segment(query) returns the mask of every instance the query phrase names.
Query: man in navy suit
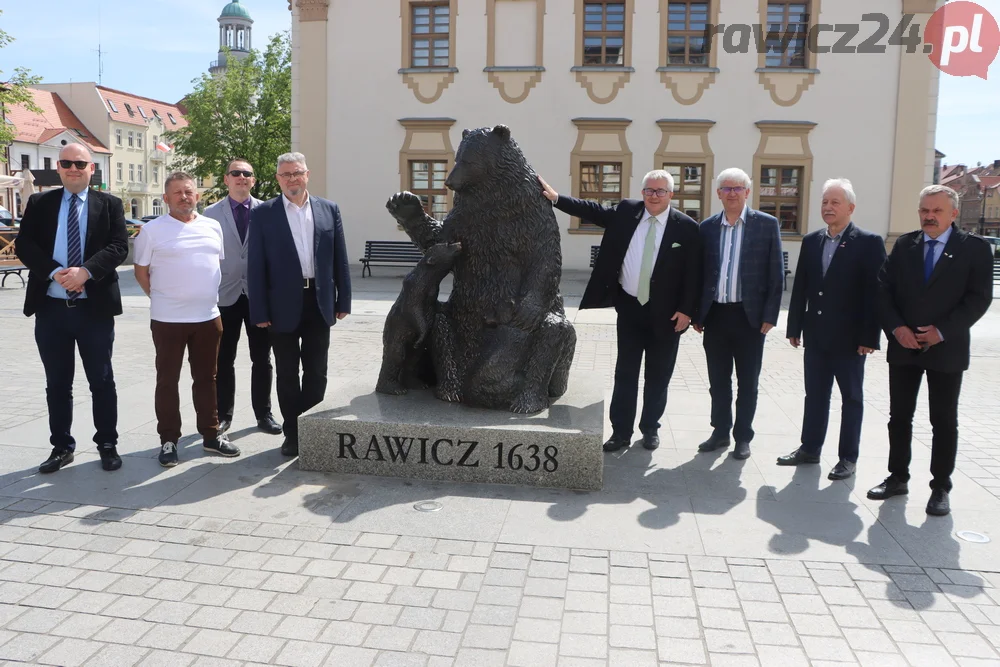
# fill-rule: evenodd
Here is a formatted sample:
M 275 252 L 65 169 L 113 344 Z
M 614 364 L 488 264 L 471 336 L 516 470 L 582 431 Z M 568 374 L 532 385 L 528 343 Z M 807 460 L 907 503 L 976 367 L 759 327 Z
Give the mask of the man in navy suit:
M 64 187 L 32 195 L 27 202 L 15 247 L 17 256 L 29 272 L 23 313 L 36 316 L 34 335 L 45 372 L 51 454 L 38 468 L 41 473 L 54 473 L 74 460 L 76 442 L 71 432 L 73 416 L 73 386 L 77 349 L 92 393 L 95 438 L 103 469 L 112 472 L 123 465 L 116 449 L 118 408 L 112 361 L 114 337 L 114 317 L 123 313 L 116 269 L 127 258 L 128 238 L 121 199 L 89 188 L 95 164 L 85 145 L 72 143 L 61 149 L 56 167 Z
M 751 179 L 742 169 L 732 168 L 723 171 L 717 178 L 717 193 L 725 210 L 703 221 L 700 226 L 704 250 L 704 276 L 701 302 L 694 326 L 696 331 L 703 333 L 710 385 L 713 435 L 699 446 L 700 453 L 730 446 L 730 431 L 737 442 L 733 456 L 738 459 L 748 459 L 754 432 L 752 426 L 757 404 L 758 386 L 765 336 L 778 321 L 783 277 L 783 264 L 779 224 L 775 217 L 749 208 L 746 202 L 750 193 Z M 735 425 L 732 413 L 732 373 L 735 362 L 738 384 Z
M 604 228 L 601 250 L 579 308 L 616 307 L 618 353 L 610 415 L 613 432 L 603 451 L 614 451 L 630 446 L 637 406 L 640 367 L 645 354 L 645 375 L 642 412 L 639 423 L 644 449 L 653 450 L 659 446 L 659 420 L 665 410 L 668 386 L 675 364 L 680 336 L 688 327 L 700 296 L 701 264 L 701 242 L 696 222 L 670 205 L 674 184 L 672 176 L 661 169 L 646 174 L 643 183 L 643 200 L 624 199 L 611 208 L 559 194 L 540 178 L 544 194 L 559 210 L 582 218 Z
M 879 311 L 888 342 L 890 419 L 888 424 L 889 444 L 888 478 L 867 492 L 868 499 L 879 500 L 908 493 L 913 418 L 923 375 L 927 376 L 929 415 L 933 433 L 930 464 L 932 493 L 925 510 L 928 514 L 939 516 L 950 513 L 951 475 L 955 466 L 958 438 L 958 405 L 963 375 L 970 362 L 970 329 L 991 307 L 993 295 L 993 255 L 991 247 L 983 238 L 964 231 L 954 225 L 960 208 L 959 194 L 946 186 L 930 185 L 920 193 L 919 214 L 922 229 L 899 236 L 879 275 Z
M 277 178 L 283 194 L 252 209 L 249 238 L 248 279 L 251 323 L 268 328 L 275 358 L 278 400 L 283 419 L 284 440 L 280 451 L 287 456 L 298 455 L 297 417 L 322 401 L 326 390 L 330 327 L 351 312 L 351 287 L 343 226 L 338 206 L 334 202 L 309 195 L 307 188 L 309 174 L 304 154 L 288 153 L 278 157 Z M 300 363 L 302 369 L 301 384 L 299 374 Z
M 842 409 L 838 462 L 827 478 L 842 481 L 854 475 L 858 458 L 863 412 L 863 382 L 866 357 L 880 346 L 880 329 L 877 312 L 877 289 L 878 273 L 886 257 L 883 239 L 856 226 L 852 221 L 857 199 L 851 183 L 848 179 L 831 179 L 824 184 L 821 212 L 828 229 L 808 233 L 803 239 L 797 265 L 789 310 L 786 334 L 792 346 L 798 348 L 804 342 L 805 403 L 800 448 L 777 459 L 778 465 L 814 464 L 819 462 L 828 424 L 832 386 L 835 378 L 841 391 Z

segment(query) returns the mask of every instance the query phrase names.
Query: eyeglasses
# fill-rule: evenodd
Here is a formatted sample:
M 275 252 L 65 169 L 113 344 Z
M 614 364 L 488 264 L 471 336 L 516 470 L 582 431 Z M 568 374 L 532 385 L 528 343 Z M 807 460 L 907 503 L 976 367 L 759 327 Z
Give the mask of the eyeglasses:
M 228 172 L 228 176 L 237 177 L 243 176 L 242 177 L 250 178 L 254 176 L 254 174 L 252 171 L 238 170 L 235 169 Z
M 79 161 L 67 160 L 59 160 L 58 163 L 63 169 L 68 169 L 72 166 L 75 166 L 76 169 L 81 170 L 85 169 L 92 163 L 88 161 L 77 160 Z
M 297 179 L 304 177 L 308 172 L 306 171 L 293 171 L 295 172 L 283 173 L 278 173 L 277 175 L 278 177 L 286 180 Z
M 724 194 L 736 193 L 738 194 L 743 192 L 746 188 L 742 186 L 723 186 L 718 189 Z
M 670 191 L 663 189 L 655 189 L 647 188 L 642 190 L 642 193 L 647 196 L 653 196 L 662 197 L 667 195 Z

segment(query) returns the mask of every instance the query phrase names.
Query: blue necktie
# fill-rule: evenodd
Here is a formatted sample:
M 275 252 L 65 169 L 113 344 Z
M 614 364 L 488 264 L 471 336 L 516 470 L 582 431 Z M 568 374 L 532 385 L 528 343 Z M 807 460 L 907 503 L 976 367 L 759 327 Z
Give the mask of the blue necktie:
M 926 241 L 927 248 L 924 260 L 924 271 L 925 283 L 929 282 L 935 264 L 934 259 L 935 251 L 935 247 L 939 242 L 936 240 L 930 239 Z
M 67 220 L 67 267 L 77 267 L 81 266 L 83 261 L 78 206 L 80 199 L 77 194 L 72 194 L 70 199 Z M 80 292 L 68 292 L 70 300 L 76 299 L 80 294 Z

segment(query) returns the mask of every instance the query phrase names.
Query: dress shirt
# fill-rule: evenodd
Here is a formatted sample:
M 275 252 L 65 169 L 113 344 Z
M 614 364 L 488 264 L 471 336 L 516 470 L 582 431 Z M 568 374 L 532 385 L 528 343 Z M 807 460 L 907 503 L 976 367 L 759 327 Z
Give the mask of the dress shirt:
M 831 238 L 829 228 L 826 229 L 821 237 L 822 241 L 822 253 L 821 257 L 822 269 L 822 274 L 824 279 L 837 249 L 844 234 L 847 230 L 846 226 L 842 231 L 835 236 Z
M 646 237 L 652 223 L 655 227 L 654 266 L 658 254 L 669 214 L 669 208 L 657 216 L 651 215 L 648 211 L 644 211 L 644 218 L 637 227 L 631 239 L 622 267 L 620 278 L 620 282 L 625 292 L 634 297 L 638 296 L 638 288 Z
M 744 208 L 735 224 L 730 224 L 724 211 L 721 216 L 720 245 L 720 262 L 719 281 L 717 285 L 716 301 L 720 303 L 737 303 L 742 301 L 740 278 L 740 269 L 742 245 L 745 225 L 748 214 L 748 207 L 745 203 Z
M 66 268 L 68 252 L 68 215 L 71 198 L 73 193 L 64 188 L 57 220 L 57 228 L 52 257 L 59 264 L 59 268 L 52 271 L 49 276 L 52 281 L 49 285 L 47 291 L 48 296 L 61 299 L 69 299 L 69 295 L 64 287 L 54 280 L 55 273 Z M 88 214 L 87 201 L 89 190 L 85 189 L 76 195 L 81 200 L 77 203 L 79 228 L 81 237 L 81 253 L 85 252 L 88 223 Z M 86 289 L 83 289 L 77 299 L 87 298 Z
M 315 278 L 314 263 L 314 221 L 310 198 L 307 193 L 305 204 L 300 208 L 282 195 L 282 199 L 300 263 L 303 278 Z
M 935 266 L 942 256 L 945 246 L 950 238 L 953 229 L 950 225 L 936 240 L 938 243 L 934 246 L 933 251 L 935 254 L 933 261 Z M 923 256 L 925 260 L 930 247 L 927 242 L 933 239 L 925 233 L 923 235 Z

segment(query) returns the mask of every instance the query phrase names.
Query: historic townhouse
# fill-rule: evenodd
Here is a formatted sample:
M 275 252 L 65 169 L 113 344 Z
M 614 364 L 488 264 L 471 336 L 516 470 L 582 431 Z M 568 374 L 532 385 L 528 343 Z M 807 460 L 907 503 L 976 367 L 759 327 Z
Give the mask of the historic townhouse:
M 399 188 L 418 192 L 436 217 L 446 214 L 452 197 L 443 184 L 464 128 L 507 124 L 537 171 L 560 191 L 605 202 L 638 196 L 644 172 L 664 166 L 677 181 L 676 205 L 698 219 L 720 210 L 712 177 L 724 167 L 740 166 L 754 177 L 752 205 L 778 216 L 793 266 L 802 234 L 824 225 L 819 213 L 822 183 L 831 176 L 852 178 L 860 198 L 856 222 L 891 239 L 915 227 L 916 193 L 933 179 L 938 73 L 915 41 L 912 55 L 888 40 L 905 13 L 915 17 L 901 35 L 920 39 L 922 27 L 937 5 L 932 0 L 293 0 L 293 147 L 306 153 L 312 172 L 310 189 L 341 203 L 352 259 L 362 255 L 364 241 L 406 238 L 383 209 L 384 201 Z M 825 53 L 807 47 L 807 33 L 819 24 L 861 24 L 853 48 L 875 33 L 879 23 L 860 19 L 881 12 L 890 24 L 875 53 Z M 559 213 L 566 268 L 586 269 L 601 230 Z M 829 31 L 819 38 L 818 45 L 832 46 L 841 36 Z M 769 30 L 785 36 L 786 48 L 766 36 Z M 768 48 L 757 49 L 758 25 Z

